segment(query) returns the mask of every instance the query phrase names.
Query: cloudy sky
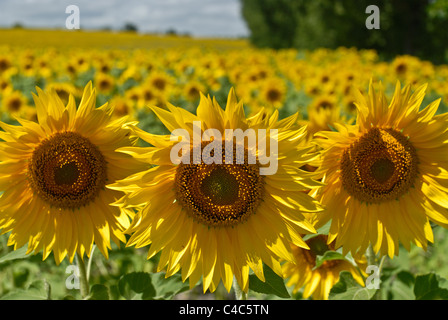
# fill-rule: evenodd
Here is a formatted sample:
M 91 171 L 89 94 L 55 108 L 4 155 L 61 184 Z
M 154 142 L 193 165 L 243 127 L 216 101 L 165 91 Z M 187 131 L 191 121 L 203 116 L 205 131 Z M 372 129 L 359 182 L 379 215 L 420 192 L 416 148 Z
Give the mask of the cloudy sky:
M 80 20 L 81 28 L 90 29 L 109 27 L 113 29 L 121 29 L 125 23 L 130 22 L 138 26 L 139 31 L 146 32 L 164 32 L 172 28 L 180 33 L 189 33 L 194 36 L 205 37 L 209 36 L 230 37 L 248 36 L 248 30 L 241 15 L 241 6 L 239 0 L 0 0 L 0 27 L 8 27 L 18 22 L 26 27 L 65 28 L 65 23 L 69 14 L 65 13 L 67 5 L 77 5 L 80 12 Z

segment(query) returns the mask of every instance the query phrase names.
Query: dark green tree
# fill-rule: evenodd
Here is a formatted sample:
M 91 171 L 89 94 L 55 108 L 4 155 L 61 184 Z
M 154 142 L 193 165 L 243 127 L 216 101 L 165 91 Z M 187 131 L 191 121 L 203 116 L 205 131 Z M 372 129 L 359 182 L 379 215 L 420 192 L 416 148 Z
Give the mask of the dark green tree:
M 282 48 L 293 47 L 295 36 L 295 27 L 298 23 L 296 14 L 297 6 L 295 1 L 285 0 L 245 0 L 243 3 L 243 15 L 251 32 L 251 40 L 253 44 L 259 47 L 271 47 L 277 49 Z
M 250 41 L 257 47 L 314 49 L 320 47 L 335 48 L 340 46 L 375 49 L 386 59 L 399 54 L 410 54 L 439 63 L 446 61 L 448 38 L 448 0 L 299 0 L 242 0 L 242 13 L 251 32 Z M 366 13 L 366 8 L 370 5 L 376 5 L 380 11 L 380 29 L 368 29 L 365 24 L 370 13 Z
M 128 23 L 125 23 L 122 29 L 123 31 L 130 32 L 137 32 L 138 30 L 137 24 L 136 26 L 135 24 L 131 22 L 126 22 Z

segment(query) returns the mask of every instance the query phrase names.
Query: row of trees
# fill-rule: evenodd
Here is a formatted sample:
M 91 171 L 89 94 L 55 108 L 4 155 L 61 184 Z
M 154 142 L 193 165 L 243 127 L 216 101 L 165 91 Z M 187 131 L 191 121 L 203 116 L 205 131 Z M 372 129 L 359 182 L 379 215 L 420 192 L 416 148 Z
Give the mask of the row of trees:
M 334 48 L 341 46 L 375 49 L 386 59 L 390 58 L 398 54 L 410 54 L 439 63 L 448 62 L 448 0 L 294 0 L 241 0 L 243 16 L 251 32 L 250 39 L 253 44 L 259 47 L 312 49 L 320 47 Z M 370 5 L 376 5 L 379 9 L 380 29 L 368 29 L 365 22 L 371 13 L 366 13 L 366 8 Z

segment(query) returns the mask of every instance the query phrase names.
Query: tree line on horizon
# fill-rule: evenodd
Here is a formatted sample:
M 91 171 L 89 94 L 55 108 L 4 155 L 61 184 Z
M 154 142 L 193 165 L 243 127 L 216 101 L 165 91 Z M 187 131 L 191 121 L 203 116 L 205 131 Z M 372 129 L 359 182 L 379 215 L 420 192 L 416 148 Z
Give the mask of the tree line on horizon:
M 383 59 L 391 59 L 397 55 L 409 54 L 437 63 L 448 63 L 448 0 L 312 0 L 242 0 L 242 14 L 250 31 L 249 39 L 254 46 L 262 48 L 272 48 L 276 49 L 289 48 L 306 49 L 348 47 L 355 47 L 361 49 L 375 49 Z M 365 12 L 368 5 L 375 5 L 379 8 L 380 29 L 367 29 L 366 20 L 370 14 Z

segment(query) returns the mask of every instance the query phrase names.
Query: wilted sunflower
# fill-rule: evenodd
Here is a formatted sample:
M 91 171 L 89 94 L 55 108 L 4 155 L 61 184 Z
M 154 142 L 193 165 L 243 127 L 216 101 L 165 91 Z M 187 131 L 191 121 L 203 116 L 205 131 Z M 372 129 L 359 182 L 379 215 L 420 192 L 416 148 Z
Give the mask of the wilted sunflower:
M 329 251 L 333 251 L 335 247 L 331 244 L 327 245 L 327 235 L 316 235 L 307 240 L 306 242 L 310 248 L 309 250 L 292 245 L 292 248 L 295 260 L 292 262 L 287 262 L 282 265 L 284 276 L 287 280 L 287 286 L 292 287 L 292 292 L 296 293 L 303 288 L 303 298 L 307 298 L 311 297 L 316 300 L 327 300 L 331 289 L 339 280 L 340 272 L 347 271 L 351 273 L 355 281 L 364 287 L 364 281 L 361 272 L 354 263 L 343 257 L 332 259 L 328 259 L 318 263 L 317 257 L 322 256 Z
M 328 208 L 322 216 L 319 225 L 331 220 L 329 235 L 329 242 L 335 241 L 336 248 L 342 246 L 344 251 L 364 252 L 370 243 L 375 251 L 391 257 L 398 252 L 399 243 L 409 250 L 411 243 L 426 249 L 428 241 L 434 241 L 430 221 L 448 227 L 448 159 L 448 114 L 435 115 L 441 99 L 433 102 L 422 110 L 418 110 L 425 95 L 426 86 L 421 86 L 412 94 L 409 85 L 402 88 L 398 82 L 392 100 L 389 105 L 383 92 L 376 93 L 371 82 L 367 99 L 358 92 L 356 102 L 358 113 L 356 125 L 334 124 L 337 132 L 321 132 L 317 134 L 316 143 L 322 147 L 322 161 L 320 170 L 323 174 L 324 187 L 317 193 L 317 197 Z
M 111 239 L 117 243 L 125 240 L 123 232 L 129 225 L 129 218 L 122 212 L 109 204 L 117 200 L 122 195 L 117 191 L 106 189 L 105 185 L 134 173 L 138 165 L 130 156 L 115 152 L 116 148 L 132 145 L 130 131 L 123 128 L 125 119 L 111 121 L 112 109 L 106 104 L 96 109 L 96 93 L 90 83 L 85 87 L 80 106 L 76 107 L 73 96 L 70 96 L 68 103 L 65 107 L 55 92 L 48 94 L 37 88 L 38 96 L 34 95 L 38 119 L 38 123 L 18 118 L 19 126 L 0 123 L 2 129 L 0 147 L 0 188 L 3 192 L 0 198 L 0 228 L 2 233 L 11 232 L 7 243 L 16 249 L 28 244 L 27 253 L 43 251 L 43 260 L 53 251 L 55 260 L 59 264 L 67 255 L 71 262 L 76 252 L 82 258 L 85 252 L 89 256 L 94 242 L 107 258 Z
M 137 136 L 154 146 L 145 148 L 134 147 L 121 150 L 154 167 L 118 182 L 111 187 L 128 193 L 116 204 L 123 207 L 140 207 L 128 231 L 131 235 L 128 244 L 140 247 L 149 245 L 148 260 L 161 250 L 158 271 L 165 269 L 168 277 L 181 270 L 183 282 L 188 278 L 192 288 L 202 277 L 204 293 L 209 288 L 213 293 L 221 279 L 226 289 L 230 291 L 234 275 L 242 290 L 247 292 L 249 269 L 253 270 L 257 277 L 264 281 L 263 262 L 281 276 L 280 258 L 290 261 L 293 257 L 289 243 L 308 248 L 299 234 L 315 232 L 314 228 L 305 218 L 304 213 L 314 213 L 321 210 L 318 203 L 303 191 L 321 184 L 312 179 L 314 174 L 297 169 L 316 155 L 307 153 L 310 147 L 298 147 L 305 136 L 305 128 L 294 127 L 297 115 L 278 121 L 278 112 L 268 116 L 262 112 L 246 120 L 242 103 L 238 103 L 232 88 L 229 94 L 225 112 L 216 101 L 202 95 L 195 115 L 183 109 L 168 104 L 169 111 L 154 107 L 153 111 L 171 132 L 177 129 L 183 129 L 193 138 L 193 121 L 201 121 L 201 126 L 195 128 L 204 135 L 208 129 L 216 129 L 224 135 L 225 129 L 266 129 L 268 149 L 278 142 L 278 164 L 276 172 L 271 174 L 261 174 L 261 168 L 266 168 L 270 165 L 260 160 L 263 149 L 258 146 L 256 150 L 256 161 L 250 162 L 246 148 L 243 155 L 233 151 L 233 158 L 227 158 L 224 148 L 209 153 L 223 161 L 206 164 L 203 156 L 201 161 L 173 164 L 171 154 L 173 147 L 177 145 L 178 139 L 170 140 L 171 135 L 154 135 L 135 128 Z M 185 155 L 189 159 L 197 147 L 203 155 L 211 144 L 210 138 L 200 144 L 187 143 L 188 149 L 193 150 Z M 278 130 L 276 135 L 270 135 L 270 129 Z M 225 148 L 237 147 L 235 142 Z M 221 142 L 217 136 L 215 141 Z

